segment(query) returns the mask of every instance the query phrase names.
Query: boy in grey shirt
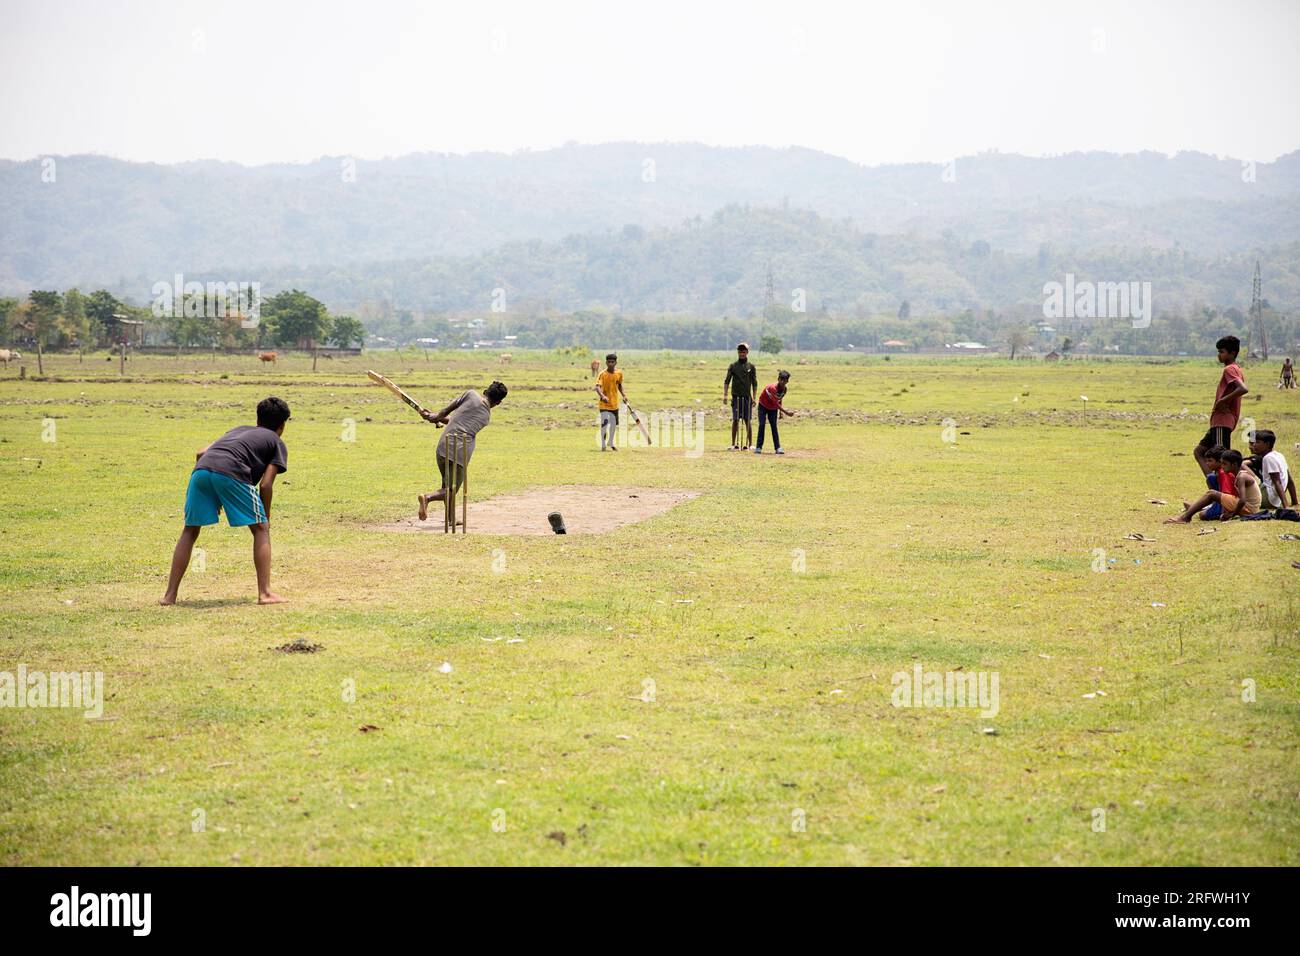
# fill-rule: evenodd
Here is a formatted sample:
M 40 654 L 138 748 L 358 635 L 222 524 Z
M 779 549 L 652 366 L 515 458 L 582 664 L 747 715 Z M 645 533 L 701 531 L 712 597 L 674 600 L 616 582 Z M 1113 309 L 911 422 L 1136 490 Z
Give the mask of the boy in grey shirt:
M 476 447 L 476 434 L 490 423 L 491 409 L 500 404 L 508 394 L 507 386 L 495 380 L 480 394 L 472 389 L 465 392 L 445 408 L 436 413 L 426 411 L 422 413 L 426 420 L 440 427 L 446 425 L 446 430 L 439 441 L 436 452 L 436 458 L 442 481 L 440 489 L 431 493 L 418 495 L 418 518 L 426 521 L 428 505 L 432 502 L 445 500 L 448 492 L 449 466 L 447 455 L 447 440 L 450 434 L 468 435 L 469 443 L 464 462 L 466 466 Z M 464 471 L 458 467 L 456 475 L 457 491 L 464 482 Z

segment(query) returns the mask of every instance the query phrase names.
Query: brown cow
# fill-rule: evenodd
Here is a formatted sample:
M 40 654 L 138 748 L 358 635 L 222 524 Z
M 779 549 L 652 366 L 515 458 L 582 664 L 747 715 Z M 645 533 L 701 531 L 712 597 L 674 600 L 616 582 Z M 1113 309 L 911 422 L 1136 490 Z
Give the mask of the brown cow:
M 16 361 L 22 358 L 21 353 L 15 350 L 0 349 L 0 362 L 7 368 L 9 361 Z
M 593 377 L 597 375 L 601 367 L 601 363 L 597 360 L 593 359 L 590 364 L 591 373 Z
M 264 363 L 270 362 L 274 364 L 277 360 L 277 353 L 273 351 L 268 352 L 263 352 L 258 354 L 259 360 Z

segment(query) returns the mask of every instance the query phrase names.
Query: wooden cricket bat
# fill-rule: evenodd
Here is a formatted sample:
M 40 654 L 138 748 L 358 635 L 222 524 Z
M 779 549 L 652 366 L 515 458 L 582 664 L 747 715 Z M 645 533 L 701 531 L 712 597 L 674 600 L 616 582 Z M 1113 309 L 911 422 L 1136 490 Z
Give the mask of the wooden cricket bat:
M 423 414 L 427 410 L 395 383 L 386 377 L 372 370 L 368 370 L 367 375 L 372 381 L 387 388 L 418 413 Z
M 651 437 L 648 431 L 638 415 L 629 403 L 625 401 L 627 408 L 635 423 L 645 438 L 648 445 L 652 445 Z

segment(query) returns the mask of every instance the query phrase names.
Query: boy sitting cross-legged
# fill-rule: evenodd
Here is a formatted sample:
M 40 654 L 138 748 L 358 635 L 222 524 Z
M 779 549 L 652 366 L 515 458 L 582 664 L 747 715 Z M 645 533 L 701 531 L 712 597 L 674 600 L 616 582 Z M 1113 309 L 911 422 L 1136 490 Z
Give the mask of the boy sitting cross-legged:
M 1210 469 L 1206 474 L 1206 480 L 1209 490 L 1224 492 L 1231 495 L 1235 493 L 1234 477 L 1223 468 L 1222 458 L 1227 449 L 1216 445 L 1205 454 L 1206 467 Z M 1219 520 L 1222 514 L 1222 506 L 1216 502 L 1202 510 L 1198 516 L 1203 520 Z
M 1235 495 L 1219 491 L 1209 491 L 1190 504 L 1184 502 L 1185 510 L 1180 516 L 1167 518 L 1165 523 L 1190 523 L 1193 515 L 1210 505 L 1216 503 L 1222 506 L 1221 520 L 1257 513 L 1261 508 L 1262 494 L 1260 484 L 1257 478 L 1243 462 L 1243 457 L 1239 451 L 1229 450 L 1222 455 L 1224 471 L 1233 476 Z

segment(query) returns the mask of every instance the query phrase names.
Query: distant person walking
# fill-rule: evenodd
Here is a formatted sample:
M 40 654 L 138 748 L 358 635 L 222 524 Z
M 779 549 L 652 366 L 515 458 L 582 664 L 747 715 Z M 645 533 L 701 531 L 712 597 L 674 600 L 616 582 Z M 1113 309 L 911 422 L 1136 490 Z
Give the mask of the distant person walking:
M 1291 357 L 1285 357 L 1281 370 L 1279 384 L 1278 388 L 1292 389 L 1296 387 L 1295 382 L 1295 371 Z
M 737 345 L 737 360 L 729 366 L 724 383 L 724 404 L 728 399 L 728 389 L 731 391 L 732 422 L 731 427 L 731 445 L 729 450 L 747 450 L 752 443 L 752 407 L 758 391 L 758 382 L 756 368 L 748 360 L 749 349 L 747 343 L 742 342 Z M 743 419 L 745 428 L 745 442 L 743 446 L 738 444 L 740 423 Z

